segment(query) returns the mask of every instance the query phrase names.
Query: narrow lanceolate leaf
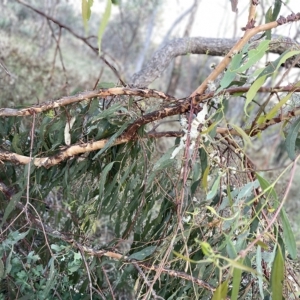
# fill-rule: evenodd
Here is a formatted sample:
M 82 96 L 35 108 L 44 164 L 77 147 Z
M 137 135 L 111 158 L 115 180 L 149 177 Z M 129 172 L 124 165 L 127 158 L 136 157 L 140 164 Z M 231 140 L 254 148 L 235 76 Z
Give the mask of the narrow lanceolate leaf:
M 91 8 L 93 4 L 93 0 L 82 0 L 82 16 L 84 24 L 85 29 L 87 32 L 87 23 L 90 18 L 91 14 Z
M 138 252 L 134 253 L 131 255 L 130 255 L 129 259 L 142 260 L 143 260 L 149 256 L 152 255 L 156 248 L 156 246 L 149 246 L 144 249 Z
M 228 280 L 226 280 L 220 285 L 219 285 L 214 293 L 212 300 L 219 300 L 226 299 L 227 295 L 228 285 Z
M 75 122 L 76 118 L 73 116 L 69 122 L 68 120 L 65 127 L 64 134 L 65 144 L 69 146 L 71 143 L 71 136 L 70 132 Z
M 214 183 L 211 189 L 207 195 L 207 200 L 210 200 L 214 198 L 217 193 L 219 189 L 220 179 L 221 179 L 221 175 L 219 174 Z
M 295 152 L 296 144 L 296 140 L 299 132 L 300 124 L 300 118 L 299 118 L 291 125 L 285 141 L 285 147 L 287 151 L 288 155 L 291 160 L 294 160 L 296 155 Z
M 284 273 L 284 260 L 280 246 L 278 244 L 277 248 L 275 258 L 272 266 L 271 277 L 272 300 L 282 300 L 283 298 L 282 293 L 283 289 Z
M 295 238 L 289 221 L 285 211 L 282 209 L 280 213 L 282 222 L 283 230 L 283 237 L 286 248 L 293 259 L 296 259 L 297 257 L 297 250 Z
M 99 185 L 99 196 L 100 200 L 101 198 L 104 193 L 104 188 L 106 181 L 107 176 L 110 170 L 112 169 L 114 162 L 112 162 L 108 164 L 101 173 L 101 179 Z
M 272 10 L 272 5 L 268 10 L 265 16 L 265 22 L 266 24 L 270 22 L 272 22 L 273 11 Z M 271 30 L 267 30 L 266 32 L 266 36 L 267 40 L 271 40 Z
M 264 178 L 258 173 L 256 173 L 256 176 L 259 182 L 260 186 L 265 193 L 266 191 L 267 196 L 271 195 L 275 200 L 278 200 L 278 197 L 276 192 L 273 186 Z
M 259 274 L 263 274 L 262 265 L 262 254 L 261 247 L 259 246 L 257 247 L 256 256 L 256 261 L 257 271 Z M 261 298 L 262 299 L 264 299 L 263 284 L 263 280 L 262 276 L 258 276 L 258 282 L 259 290 Z
M 264 83 L 267 77 L 266 75 L 264 76 L 262 76 L 255 80 L 255 81 L 251 86 L 246 95 L 246 101 L 244 107 L 244 111 L 247 116 L 248 116 L 247 112 L 246 110 L 248 106 L 254 98 L 256 95 L 259 89 Z
M 231 294 L 231 300 L 236 300 L 238 299 L 238 295 L 240 287 L 241 279 L 242 270 L 240 269 L 234 268 L 233 275 L 232 289 Z M 242 264 L 242 260 L 238 261 Z
M 23 191 L 20 191 L 20 192 L 14 195 L 13 195 L 11 200 L 8 204 L 4 212 L 4 213 L 0 227 L 1 228 L 6 221 L 11 212 L 13 211 L 16 205 L 19 201 L 20 200 L 23 193 Z
M 0 281 L 4 276 L 4 265 L 2 259 L 0 259 Z
M 248 115 L 246 111 L 247 108 L 256 95 L 259 89 L 264 83 L 266 79 L 276 72 L 281 65 L 288 59 L 293 56 L 299 55 L 300 51 L 293 51 L 287 50 L 278 58 L 274 61 L 269 63 L 267 67 L 259 74 L 257 78 L 252 84 L 246 95 L 246 101 L 244 106 L 244 110 L 247 115 Z
M 281 107 L 286 104 L 287 101 L 289 100 L 293 93 L 289 93 L 278 102 L 280 103 L 278 103 L 268 112 L 266 116 L 259 118 L 258 124 L 262 124 L 269 120 L 270 120 L 277 115 L 280 110 Z
M 251 144 L 251 140 L 250 138 L 242 128 L 233 124 L 228 124 L 233 127 L 233 129 L 237 131 L 242 138 L 244 142 L 245 146 L 251 146 L 252 142 Z
M 254 49 L 249 50 L 248 55 L 248 59 L 246 63 L 244 65 L 237 69 L 237 72 L 241 73 L 247 70 L 248 69 L 260 60 L 266 53 L 269 47 L 270 40 L 262 40 L 264 41 L 260 42 L 258 46 Z
M 103 35 L 106 27 L 108 23 L 109 17 L 110 19 L 111 9 L 111 4 L 112 6 L 111 0 L 107 0 L 107 2 L 105 10 L 98 32 L 98 41 L 99 55 L 101 52 L 101 44 Z
M 282 4 L 282 0 L 275 0 L 275 2 L 273 11 L 272 20 L 270 21 L 275 21 L 277 18 L 280 12 L 281 6 Z
M 222 79 L 221 80 L 219 89 L 216 92 L 216 94 L 223 90 L 223 89 L 227 88 L 234 79 L 236 75 L 237 71 L 238 68 L 240 67 L 243 56 L 243 53 L 236 53 L 238 54 L 234 55 L 230 64 Z

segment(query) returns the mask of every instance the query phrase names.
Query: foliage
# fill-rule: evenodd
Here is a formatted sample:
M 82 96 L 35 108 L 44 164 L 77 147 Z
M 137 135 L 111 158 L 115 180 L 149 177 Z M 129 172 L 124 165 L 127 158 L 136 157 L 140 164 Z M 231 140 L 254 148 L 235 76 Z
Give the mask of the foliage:
M 297 258 L 296 242 L 289 220 L 284 210 L 287 192 L 279 194 L 275 186 L 285 174 L 290 173 L 292 178 L 298 156 L 299 126 L 297 105 L 289 100 L 297 100 L 298 81 L 284 90 L 265 83 L 269 77 L 277 78 L 279 67 L 300 51 L 287 51 L 263 67 L 257 67 L 268 50 L 270 40 L 262 40 L 254 50 L 250 42 L 226 59 L 231 62 L 219 83 L 208 81 L 204 102 L 191 106 L 191 101 L 198 101 L 196 97 L 187 97 L 180 101 L 176 99 L 156 106 L 150 105 L 149 96 L 170 99 L 162 93 L 153 90 L 128 87 L 117 87 L 112 83 L 101 82 L 98 90 L 91 96 L 77 95 L 30 107 L 28 114 L 21 110 L 1 110 L 0 127 L 1 148 L 0 153 L 0 213 L 1 229 L 0 258 L 1 299 L 148 299 L 152 298 L 175 299 L 270 299 L 289 298 L 296 294 L 294 265 Z M 285 135 L 286 152 L 292 160 L 271 183 L 264 173 L 257 170 L 249 157 L 249 149 L 256 140 L 252 138 L 272 125 L 282 122 Z M 176 136 L 175 144 L 162 155 L 157 150 L 155 139 L 162 136 L 149 123 L 181 112 L 181 130 L 164 132 L 165 136 Z M 228 122 L 226 115 L 232 99 L 242 96 L 246 99 L 242 118 L 247 126 L 243 127 L 238 123 Z M 268 89 L 269 98 L 264 105 L 258 105 L 258 93 L 264 84 Z M 82 1 L 84 23 L 89 19 L 92 1 Z M 278 98 L 278 104 L 266 106 L 274 93 Z M 47 158 L 47 168 L 39 164 L 41 158 Z M 236 90 L 236 86 L 247 87 L 242 93 Z M 31 163 L 23 163 L 27 157 Z

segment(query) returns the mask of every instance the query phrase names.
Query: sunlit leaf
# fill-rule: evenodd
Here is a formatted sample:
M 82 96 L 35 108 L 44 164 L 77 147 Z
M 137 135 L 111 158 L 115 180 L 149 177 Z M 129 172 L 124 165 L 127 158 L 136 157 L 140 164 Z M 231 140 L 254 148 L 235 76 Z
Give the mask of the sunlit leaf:
M 99 55 L 101 52 L 101 44 L 103 35 L 109 20 L 111 12 L 111 4 L 112 4 L 111 0 L 107 0 L 106 5 L 105 11 L 102 17 L 102 19 L 98 32 L 98 41 Z
M 248 58 L 246 63 L 237 69 L 237 72 L 241 73 L 247 70 L 248 69 L 260 60 L 266 53 L 269 47 L 270 40 L 262 40 L 255 48 L 248 51 Z

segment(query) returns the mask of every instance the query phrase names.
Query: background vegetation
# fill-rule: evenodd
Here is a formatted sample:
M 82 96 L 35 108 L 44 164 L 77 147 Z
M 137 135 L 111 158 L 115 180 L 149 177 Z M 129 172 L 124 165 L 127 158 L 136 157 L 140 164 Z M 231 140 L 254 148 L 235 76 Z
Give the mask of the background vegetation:
M 274 28 L 298 24 L 300 12 L 290 12 L 282 17 L 280 11 L 289 4 L 282 1 L 250 1 L 247 5 L 249 15 L 236 39 L 190 38 L 200 1 L 196 1 L 175 20 L 160 46 L 153 38 L 153 29 L 160 26 L 160 12 L 164 4 L 158 1 L 105 1 L 106 9 L 101 15 L 101 23 L 92 10 L 93 1 L 82 0 L 82 7 L 69 1 L 15 1 L 2 1 L 0 74 L 1 78 L 0 141 L 0 299 L 295 299 L 299 297 L 299 220 L 298 187 L 292 184 L 300 179 L 297 170 L 299 140 L 299 60 L 298 31 L 294 37 L 277 36 Z M 173 31 L 179 27 L 185 27 L 180 38 Z M 232 1 L 232 16 L 237 15 L 236 1 Z M 184 18 L 188 19 L 187 26 L 180 23 Z

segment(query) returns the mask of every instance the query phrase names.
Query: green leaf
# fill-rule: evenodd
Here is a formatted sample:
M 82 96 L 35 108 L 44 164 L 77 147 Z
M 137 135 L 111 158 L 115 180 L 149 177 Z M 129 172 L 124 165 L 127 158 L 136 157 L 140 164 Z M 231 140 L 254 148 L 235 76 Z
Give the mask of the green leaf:
M 265 22 L 266 24 L 273 21 L 272 18 L 273 16 L 272 5 L 268 10 L 265 16 Z M 271 30 L 267 30 L 266 32 L 266 36 L 267 40 L 271 40 Z
M 230 126 L 232 126 L 239 134 L 242 138 L 244 142 L 245 146 L 245 147 L 253 145 L 252 144 L 251 140 L 250 138 L 242 128 L 234 124 L 231 124 L 230 122 Z
M 55 279 L 56 272 L 54 264 L 54 258 L 51 258 L 49 262 L 50 268 L 49 273 L 47 275 L 47 283 L 44 290 L 43 291 L 43 296 L 44 296 L 46 300 L 46 298 L 48 295 L 51 289 L 52 288 L 53 288 L 56 283 L 54 279 Z
M 99 198 L 101 201 L 102 196 L 104 193 L 104 188 L 106 181 L 106 179 L 107 175 L 112 168 L 114 163 L 116 162 L 110 162 L 109 164 L 105 166 L 105 167 L 101 173 L 101 178 L 99 184 Z
M 276 72 L 283 63 L 288 59 L 293 56 L 299 55 L 300 53 L 300 51 L 292 50 L 294 51 L 288 50 L 287 50 L 279 56 L 275 61 L 269 63 L 265 69 L 261 72 L 257 79 L 260 77 L 262 77 L 266 76 L 266 78 L 265 79 L 269 77 L 275 72 Z
M 111 4 L 112 4 L 111 0 L 107 0 L 105 11 L 103 15 L 103 16 L 98 32 L 98 41 L 99 55 L 101 52 L 101 44 L 103 35 L 106 27 L 108 23 L 109 17 L 110 19 L 111 9 Z
M 225 280 L 224 282 L 219 285 L 214 293 L 212 300 L 221 300 L 226 299 L 227 295 L 228 287 L 228 280 Z
M 231 292 L 231 300 L 236 300 L 238 299 L 238 295 L 240 287 L 242 271 L 241 269 L 234 268 L 233 273 L 232 291 Z M 242 260 L 238 261 L 242 264 L 243 262 Z
M 282 1 L 283 0 L 275 0 L 274 8 L 272 17 L 271 21 L 275 21 L 279 15 L 281 9 Z
M 296 140 L 298 136 L 299 132 L 300 124 L 300 118 L 299 118 L 295 120 L 291 126 L 290 125 L 289 131 L 285 140 L 285 147 L 287 151 L 288 155 L 291 160 L 294 160 L 296 156 L 295 150 L 296 148 Z
M 20 135 L 16 133 L 15 132 L 12 142 L 12 147 L 14 151 L 18 154 L 23 155 L 23 153 L 20 147 L 19 148 L 20 140 Z
M 223 258 L 230 263 L 231 267 L 242 270 L 243 271 L 249 272 L 255 274 L 257 274 L 257 271 L 252 268 L 249 267 L 238 261 L 226 258 Z
M 230 238 L 226 235 L 225 234 L 226 240 L 226 250 L 228 254 L 228 255 L 231 259 L 235 259 L 237 256 L 237 250 L 236 252 L 235 246 Z
M 278 112 L 283 105 L 289 100 L 293 93 L 291 92 L 281 99 L 268 113 L 268 114 L 263 117 L 260 117 L 258 121 L 258 124 L 262 124 L 269 120 L 270 120 L 278 114 Z
M 237 71 L 238 68 L 240 67 L 243 56 L 243 53 L 241 52 L 233 56 L 232 60 L 228 68 L 220 82 L 220 86 L 216 92 L 216 94 L 217 94 L 224 89 L 228 87 L 235 78 Z
M 140 260 L 138 261 L 143 260 L 153 254 L 156 248 L 156 246 L 149 246 L 140 251 L 132 254 L 133 255 L 130 255 L 129 259 Z
M 248 69 L 260 60 L 266 53 L 269 47 L 270 40 L 264 40 L 260 42 L 258 46 L 254 49 L 249 50 L 248 55 L 248 59 L 246 63 L 236 70 L 236 72 L 241 73 L 247 70 Z
M 128 126 L 130 122 L 129 121 L 125 123 L 124 123 L 114 135 L 109 139 L 105 145 L 92 159 L 94 160 L 100 155 L 104 152 L 110 147 L 114 144 L 115 140 L 119 137 Z
M 2 259 L 0 259 L 0 280 L 4 277 L 4 273 L 5 273 L 4 269 L 4 265 Z
M 99 83 L 97 87 L 100 88 L 111 88 L 115 87 L 115 84 L 111 82 L 103 82 Z
M 20 192 L 14 195 L 13 195 L 4 212 L 4 213 L 0 227 L 1 228 L 6 221 L 11 212 L 13 211 L 16 205 L 20 200 L 23 193 L 23 191 L 20 191 Z
M 91 14 L 91 8 L 93 4 L 93 0 L 82 0 L 82 16 L 84 24 L 85 29 L 87 32 L 87 23 L 90 18 Z
M 278 58 L 274 61 L 269 63 L 267 67 L 259 74 L 257 78 L 251 86 L 246 95 L 246 101 L 244 107 L 244 112 L 248 115 L 246 111 L 247 108 L 250 103 L 254 98 L 256 96 L 257 92 L 259 89 L 264 83 L 266 79 L 276 72 L 281 65 L 282 64 L 289 58 L 296 55 L 300 54 L 300 51 L 296 51 L 287 50 Z
M 248 197 L 252 196 L 253 192 L 253 190 L 259 186 L 259 182 L 256 180 L 252 182 L 250 182 L 244 185 L 240 191 L 239 193 L 237 188 L 237 190 L 236 190 L 238 193 L 236 200 L 236 204 L 246 197 Z
M 271 195 L 274 199 L 274 200 L 278 200 L 278 197 L 276 192 L 273 186 L 264 178 L 258 173 L 256 173 L 256 176 L 263 191 L 268 192 L 267 195 L 267 196 Z
M 283 208 L 280 212 L 281 220 L 282 220 L 283 232 L 283 237 L 286 248 L 293 259 L 296 259 L 297 257 L 297 248 L 295 239 L 294 234 L 291 227 L 289 220 Z
M 247 116 L 248 116 L 247 112 L 246 110 L 251 101 L 253 100 L 257 93 L 257 92 L 259 89 L 264 83 L 267 77 L 266 74 L 265 76 L 261 76 L 257 79 L 254 82 L 251 86 L 246 95 L 246 101 L 244 107 L 244 111 Z
M 210 200 L 214 198 L 217 193 L 219 189 L 220 180 L 221 178 L 221 174 L 219 174 L 214 183 L 211 189 L 208 193 L 206 199 L 206 200 Z
M 281 249 L 279 245 L 277 245 L 276 253 L 275 258 L 273 262 L 271 274 L 271 284 L 272 296 L 272 300 L 282 300 L 283 298 L 282 291 L 283 291 L 284 271 L 285 273 L 284 264 L 284 258 L 283 258 Z
M 202 242 L 196 239 L 195 239 L 197 243 L 198 241 L 199 245 L 200 243 L 201 249 L 204 255 L 209 256 L 215 255 L 214 254 L 214 252 L 212 248 L 209 243 L 205 242 Z
M 259 246 L 257 247 L 256 256 L 256 261 L 257 271 L 259 274 L 263 274 L 262 265 L 262 254 L 261 247 Z M 258 283 L 261 299 L 264 299 L 263 287 L 263 283 L 262 276 L 258 276 Z

